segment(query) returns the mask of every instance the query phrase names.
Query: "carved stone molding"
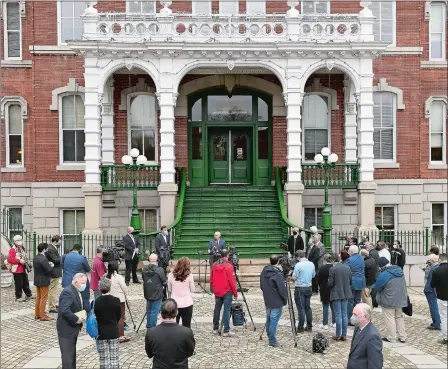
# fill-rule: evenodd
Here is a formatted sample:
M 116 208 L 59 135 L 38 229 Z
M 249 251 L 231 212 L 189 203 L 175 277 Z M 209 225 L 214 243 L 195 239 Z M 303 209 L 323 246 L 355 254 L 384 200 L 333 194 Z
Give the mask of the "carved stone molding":
M 349 102 L 345 104 L 345 114 L 348 115 L 356 115 L 356 103 L 354 102 Z
M 28 117 L 28 110 L 27 101 L 21 96 L 3 96 L 0 102 L 1 119 L 5 119 L 5 113 L 7 105 L 15 104 L 19 104 L 21 107 L 21 113 L 22 119 L 27 119 Z
M 430 0 L 425 2 L 425 9 L 424 7 L 425 15 L 425 21 L 429 21 L 430 19 L 431 3 L 435 2 L 444 3 L 445 3 L 445 10 L 448 14 L 448 0 Z
M 127 110 L 127 97 L 129 94 L 141 92 L 142 93 L 149 93 L 154 94 L 155 90 L 154 88 L 150 86 L 146 83 L 144 78 L 138 78 L 137 84 L 136 85 L 122 90 L 121 92 L 119 110 Z
M 445 104 L 447 109 L 448 105 L 448 99 L 447 95 L 439 95 L 437 96 L 430 96 L 425 102 L 425 117 L 426 119 L 430 119 L 431 113 L 431 105 L 435 102 L 441 102 Z
M 390 92 L 396 94 L 397 98 L 397 109 L 401 110 L 405 110 L 405 105 L 403 101 L 403 91 L 400 89 L 396 87 L 391 86 L 387 83 L 386 78 L 380 78 L 377 86 L 374 86 L 373 89 L 374 92 L 381 92 L 379 91 Z
M 55 111 L 59 110 L 59 95 L 64 94 L 77 94 L 82 96 L 83 97 L 85 92 L 85 88 L 84 87 L 79 85 L 76 80 L 75 78 L 69 78 L 69 81 L 67 85 L 62 87 L 57 88 L 53 90 L 52 91 L 52 102 L 50 106 L 50 110 Z
M 337 91 L 333 89 L 326 87 L 322 86 L 321 81 L 320 83 L 320 78 L 314 78 L 312 86 L 306 87 L 305 90 L 306 93 L 320 92 L 323 93 L 330 95 L 331 99 L 331 110 L 338 110 L 339 108 L 338 104 L 337 103 Z

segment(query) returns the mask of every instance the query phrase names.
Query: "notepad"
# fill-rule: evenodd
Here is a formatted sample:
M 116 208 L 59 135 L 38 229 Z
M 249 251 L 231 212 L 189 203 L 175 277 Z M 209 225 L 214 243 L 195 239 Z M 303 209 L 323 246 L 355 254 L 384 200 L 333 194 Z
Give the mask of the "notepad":
M 83 311 L 76 312 L 75 315 L 79 318 L 85 320 L 87 315 L 85 310 L 81 310 Z

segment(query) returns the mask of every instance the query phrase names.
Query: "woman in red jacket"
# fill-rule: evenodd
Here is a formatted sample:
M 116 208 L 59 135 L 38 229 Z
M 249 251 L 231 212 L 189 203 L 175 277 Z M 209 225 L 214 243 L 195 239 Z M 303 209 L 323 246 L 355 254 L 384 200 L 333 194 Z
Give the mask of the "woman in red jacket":
M 23 244 L 22 236 L 16 235 L 13 239 L 13 245 L 9 251 L 8 256 L 8 263 L 11 264 L 11 271 L 14 276 L 15 289 L 16 301 L 21 301 L 26 301 L 32 297 L 32 293 L 29 286 L 28 274 L 25 268 L 26 261 L 26 257 L 25 250 Z M 23 300 L 22 299 L 22 290 L 26 294 Z

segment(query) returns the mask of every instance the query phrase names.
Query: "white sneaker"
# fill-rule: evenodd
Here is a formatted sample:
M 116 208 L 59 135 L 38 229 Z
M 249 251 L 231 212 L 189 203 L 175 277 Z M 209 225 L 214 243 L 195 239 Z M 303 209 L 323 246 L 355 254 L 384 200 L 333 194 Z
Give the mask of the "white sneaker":
M 328 330 L 329 328 L 329 326 L 328 325 L 324 325 L 323 328 L 324 330 Z
M 333 327 L 335 329 L 336 327 L 336 323 L 333 323 L 332 325 L 332 329 Z
M 227 332 L 223 332 L 222 334 L 222 337 L 231 337 L 235 336 L 235 333 L 231 331 Z
M 217 330 L 213 329 L 212 333 L 216 335 L 217 333 L 218 335 L 219 330 L 215 329 Z
M 319 324 L 318 323 L 317 328 L 322 329 L 324 329 L 324 325 L 323 324 Z

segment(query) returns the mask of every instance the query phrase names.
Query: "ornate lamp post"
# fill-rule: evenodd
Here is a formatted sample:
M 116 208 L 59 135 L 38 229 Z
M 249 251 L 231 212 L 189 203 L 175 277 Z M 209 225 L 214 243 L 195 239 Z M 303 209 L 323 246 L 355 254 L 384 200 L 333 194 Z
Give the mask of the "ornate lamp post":
M 324 208 L 322 214 L 322 227 L 324 234 L 323 238 L 323 242 L 326 248 L 329 249 L 331 248 L 331 240 L 332 218 L 331 209 L 328 203 L 328 191 L 329 173 L 330 169 L 335 167 L 335 163 L 337 162 L 338 158 L 337 154 L 331 153 L 329 148 L 325 147 L 321 150 L 321 154 L 316 154 L 314 158 L 315 163 L 324 170 L 324 192 L 325 190 Z
M 135 231 L 139 232 L 141 229 L 141 221 L 138 208 L 137 199 L 137 170 L 142 166 L 146 164 L 147 158 L 143 155 L 139 155 L 139 150 L 135 148 L 130 150 L 129 155 L 124 155 L 122 158 L 122 162 L 129 171 L 130 169 L 133 173 L 133 207 L 132 214 L 130 222 L 130 226 L 134 228 Z

